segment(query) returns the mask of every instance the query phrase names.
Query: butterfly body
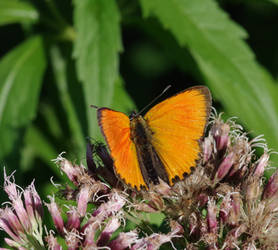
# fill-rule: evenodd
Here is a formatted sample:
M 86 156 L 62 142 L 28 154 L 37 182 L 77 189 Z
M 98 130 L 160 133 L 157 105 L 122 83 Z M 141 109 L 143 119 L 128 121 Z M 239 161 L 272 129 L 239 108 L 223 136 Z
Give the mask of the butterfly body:
M 149 126 L 147 121 L 140 115 L 135 115 L 130 121 L 131 139 L 136 147 L 136 152 L 139 164 L 143 177 L 143 178 L 148 185 L 151 183 L 158 184 L 160 178 L 169 184 L 167 174 L 164 170 L 163 164 L 159 158 L 157 153 L 155 149 L 152 144 L 153 137 L 154 133 Z
M 204 133 L 210 111 L 211 101 L 211 97 L 208 88 L 202 86 L 198 86 L 186 90 L 171 97 L 154 106 L 143 116 L 133 113 L 129 117 L 123 113 L 106 108 L 98 108 L 98 122 L 110 151 L 114 164 L 114 170 L 117 176 L 127 184 L 133 188 L 139 190 L 143 188 L 148 189 L 151 183 L 158 184 L 160 179 L 171 185 L 178 179 L 183 179 L 185 175 L 190 173 L 192 167 L 195 167 L 201 153 L 200 142 Z

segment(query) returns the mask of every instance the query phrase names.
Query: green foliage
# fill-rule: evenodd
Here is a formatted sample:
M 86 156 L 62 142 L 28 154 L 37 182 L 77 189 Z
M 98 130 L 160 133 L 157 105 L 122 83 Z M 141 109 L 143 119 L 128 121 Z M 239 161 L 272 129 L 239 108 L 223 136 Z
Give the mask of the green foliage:
M 35 8 L 31 5 L 29 3 L 17 0 L 8 0 L 10 1 L 4 0 L 0 0 L 0 25 L 5 25 L 7 24 L 20 22 L 21 23 L 33 23 L 39 20 L 39 14 Z
M 270 75 L 264 71 L 254 59 L 254 55 L 242 39 L 247 37 L 245 31 L 229 19 L 225 13 L 217 5 L 214 1 L 209 1 L 195 0 L 197 1 L 185 0 L 180 1 L 172 0 L 153 1 L 143 0 L 141 1 L 145 16 L 152 14 L 157 17 L 164 26 L 172 32 L 181 46 L 186 46 L 190 51 L 206 79 L 208 84 L 213 92 L 213 96 L 221 101 L 229 115 L 237 115 L 247 127 L 252 123 L 252 129 L 255 134 L 264 134 L 270 146 L 276 147 L 278 139 L 278 133 L 277 129 L 278 123 L 277 95 L 278 91 L 277 87 Z
M 208 0 L 76 0 L 72 1 L 46 0 L 0 0 L 0 32 L 1 38 L 0 57 L 0 165 L 6 167 L 9 173 L 16 168 L 24 183 L 40 174 L 41 190 L 48 188 L 49 178 L 53 175 L 59 179 L 57 169 L 51 160 L 64 150 L 68 158 L 84 162 L 87 137 L 102 139 L 96 117 L 96 112 L 90 105 L 104 106 L 128 113 L 137 107 L 141 109 L 146 105 L 169 84 L 174 85 L 167 95 L 173 94 L 190 86 L 206 84 L 212 91 L 215 107 L 229 116 L 236 116 L 253 137 L 263 133 L 271 149 L 278 150 L 278 88 L 276 79 L 278 75 L 277 44 L 278 7 L 277 0 L 254 1 Z M 273 166 L 278 163 L 278 158 L 272 153 Z
M 75 0 L 74 21 L 76 30 L 78 35 L 74 44 L 74 57 L 76 58 L 78 78 L 83 82 L 84 93 L 88 118 L 89 131 L 91 136 L 97 136 L 99 129 L 95 126 L 97 122 L 96 115 L 92 115 L 92 110 L 89 105 L 92 103 L 97 106 L 110 106 L 112 102 L 114 90 L 114 85 L 118 76 L 118 54 L 121 49 L 120 20 L 118 8 L 114 0 L 98 1 L 100 0 L 87 0 L 83 1 Z
M 16 141 L 21 129 L 28 125 L 35 116 L 38 104 L 38 99 L 41 87 L 43 74 L 44 74 L 46 63 L 41 37 L 36 37 L 28 40 L 10 52 L 4 57 L 2 59 L 0 63 L 0 136 L 1 146 L 0 157 L 3 159 L 7 154 L 11 152 L 14 142 Z

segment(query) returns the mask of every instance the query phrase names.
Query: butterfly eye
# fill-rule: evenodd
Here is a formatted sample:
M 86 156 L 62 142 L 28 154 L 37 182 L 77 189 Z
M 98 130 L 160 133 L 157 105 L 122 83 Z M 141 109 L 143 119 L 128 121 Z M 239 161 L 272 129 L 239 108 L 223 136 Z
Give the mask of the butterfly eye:
M 129 119 L 132 120 L 137 116 L 137 115 L 136 111 L 132 111 L 130 115 L 129 114 Z

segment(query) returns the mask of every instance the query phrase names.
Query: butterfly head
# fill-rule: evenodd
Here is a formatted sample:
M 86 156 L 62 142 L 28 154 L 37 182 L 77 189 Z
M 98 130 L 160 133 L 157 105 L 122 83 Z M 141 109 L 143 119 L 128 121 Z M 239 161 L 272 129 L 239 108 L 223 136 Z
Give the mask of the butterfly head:
M 137 117 L 138 117 L 139 113 L 136 113 L 136 111 L 132 111 L 130 115 L 129 114 L 129 119 L 130 121 Z

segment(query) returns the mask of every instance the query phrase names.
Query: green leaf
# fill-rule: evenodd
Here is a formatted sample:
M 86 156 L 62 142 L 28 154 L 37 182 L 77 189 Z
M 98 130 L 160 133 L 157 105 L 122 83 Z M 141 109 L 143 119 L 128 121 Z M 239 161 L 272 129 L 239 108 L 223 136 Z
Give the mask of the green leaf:
M 59 138 L 63 138 L 63 130 L 59 120 L 59 117 L 55 112 L 57 108 L 49 103 L 40 103 L 39 110 L 39 114 L 41 114 L 44 120 L 45 126 L 48 130 L 50 135 L 56 139 L 59 140 Z
M 52 62 L 54 74 L 56 78 L 56 82 L 63 107 L 67 113 L 68 122 L 73 140 L 74 141 L 73 145 L 75 145 L 78 153 L 81 158 L 81 154 L 85 154 L 85 145 L 86 147 L 85 137 L 83 134 L 80 122 L 77 115 L 75 108 L 70 96 L 68 87 L 66 71 L 66 63 L 59 50 L 56 46 L 53 46 L 50 51 Z
M 0 0 L 0 25 L 5 25 L 7 24 L 20 22 L 21 23 L 27 23 L 34 22 L 38 21 L 39 17 L 39 13 L 38 12 L 33 6 L 28 3 L 23 1 L 13 0 Z
M 145 0 L 141 0 L 144 15 L 155 15 L 165 27 L 171 31 L 181 46 L 186 46 L 193 56 L 205 77 L 213 93 L 213 97 L 221 101 L 230 116 L 238 116 L 245 125 L 255 134 L 264 134 L 270 146 L 277 150 L 278 148 L 278 122 L 277 101 L 275 100 L 277 93 L 277 89 L 271 77 L 256 63 L 253 53 L 243 40 L 246 36 L 245 31 L 229 19 L 227 15 L 220 9 L 214 1 L 210 0 L 155 0 L 151 1 Z
M 116 110 L 119 111 L 120 111 L 130 115 L 131 111 L 135 110 L 136 108 L 135 104 L 125 89 L 123 80 L 120 76 L 115 83 L 114 94 L 113 101 L 111 107 Z
M 47 164 L 51 166 L 58 176 L 60 175 L 60 171 L 51 161 L 51 159 L 53 159 L 57 157 L 58 153 L 55 149 L 55 148 L 42 133 L 38 128 L 32 125 L 30 126 L 29 126 L 25 134 L 24 139 L 24 146 L 21 152 L 22 157 L 21 158 L 21 162 L 22 170 L 30 170 L 33 164 L 33 161 L 37 156 Z
M 96 119 L 96 113 L 90 106 L 91 104 L 99 106 L 109 106 L 111 105 L 114 93 L 114 84 L 118 76 L 119 53 L 121 49 L 120 24 L 120 18 L 118 9 L 114 0 L 106 0 L 102 1 L 96 0 L 74 0 L 74 23 L 77 33 L 77 37 L 74 46 L 74 56 L 76 60 L 77 71 L 79 79 L 82 83 L 86 101 L 87 115 L 89 131 L 89 135 L 93 137 L 99 136 L 99 130 Z
M 278 4 L 278 0 L 267 0 L 275 4 Z
M 0 149 L 0 160 L 12 150 L 13 144 L 16 140 L 18 138 L 20 129 L 27 125 L 35 116 L 42 80 L 43 74 L 45 70 L 46 64 L 43 45 L 40 37 L 36 37 L 28 40 L 11 51 L 0 61 Z

